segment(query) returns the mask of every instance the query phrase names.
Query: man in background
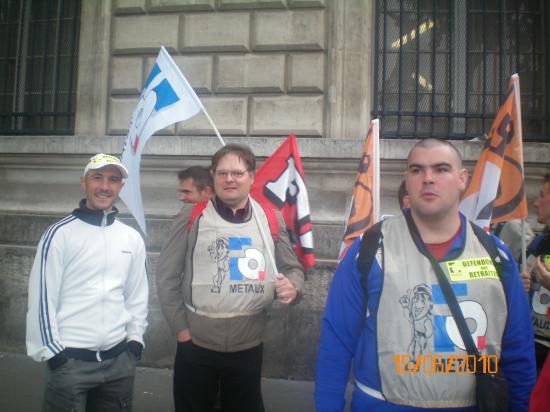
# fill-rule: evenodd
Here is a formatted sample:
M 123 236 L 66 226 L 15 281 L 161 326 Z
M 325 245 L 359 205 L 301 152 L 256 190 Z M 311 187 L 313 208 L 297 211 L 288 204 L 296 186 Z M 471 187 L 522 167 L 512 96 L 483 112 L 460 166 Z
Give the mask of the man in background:
M 399 185 L 398 192 L 398 198 L 400 209 L 401 210 L 405 209 L 406 208 L 410 208 L 410 197 L 407 190 L 405 180 L 402 180 L 401 184 Z
M 521 264 L 522 244 L 522 222 L 519 218 L 514 220 L 492 224 L 490 228 L 492 233 L 496 236 L 509 248 L 517 262 Z M 528 245 L 534 235 L 528 223 L 525 222 L 523 231 L 525 234 L 525 245 Z
M 544 175 L 544 182 L 540 189 L 539 194 L 533 205 L 535 209 L 538 223 L 545 225 L 543 231 L 532 240 L 527 249 L 527 265 L 532 271 L 521 273 L 526 291 L 530 292 L 531 312 L 533 326 L 535 337 L 535 349 L 538 371 L 540 372 L 550 349 L 550 281 L 548 278 L 548 270 L 550 263 L 550 174 Z
M 211 173 L 207 168 L 200 166 L 192 166 L 188 168 L 178 172 L 179 185 L 178 183 L 179 200 L 184 203 L 193 204 L 197 203 L 201 201 L 208 200 L 213 196 L 213 185 Z

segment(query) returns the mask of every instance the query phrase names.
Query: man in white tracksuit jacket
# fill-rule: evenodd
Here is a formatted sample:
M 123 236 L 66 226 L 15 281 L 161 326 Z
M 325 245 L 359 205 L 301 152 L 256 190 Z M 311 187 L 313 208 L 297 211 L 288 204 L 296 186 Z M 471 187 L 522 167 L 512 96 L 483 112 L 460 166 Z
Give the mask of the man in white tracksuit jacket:
M 27 354 L 37 361 L 48 361 L 43 411 L 69 410 L 74 411 L 131 411 L 135 368 L 144 346 L 143 337 L 147 324 L 148 287 L 145 245 L 139 233 L 116 219 L 117 209 L 112 207 L 129 173 L 116 157 L 98 154 L 88 161 L 81 179 L 81 186 L 87 196 L 70 215 L 49 227 L 40 241 L 30 276 L 26 336 Z

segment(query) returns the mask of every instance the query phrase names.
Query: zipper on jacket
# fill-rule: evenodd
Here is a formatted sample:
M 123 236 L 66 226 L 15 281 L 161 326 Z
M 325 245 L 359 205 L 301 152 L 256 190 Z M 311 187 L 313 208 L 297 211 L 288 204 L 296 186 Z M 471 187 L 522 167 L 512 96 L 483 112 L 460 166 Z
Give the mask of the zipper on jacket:
M 101 274 L 101 294 L 102 298 L 101 303 L 101 315 L 102 341 L 100 345 L 99 349 L 101 351 L 105 344 L 106 335 L 105 337 L 106 330 L 105 325 L 105 275 L 107 263 L 108 246 L 105 232 L 106 228 L 105 224 L 107 223 L 107 214 L 104 214 L 102 221 L 102 226 L 100 229 L 102 234 L 104 247 L 103 264 Z

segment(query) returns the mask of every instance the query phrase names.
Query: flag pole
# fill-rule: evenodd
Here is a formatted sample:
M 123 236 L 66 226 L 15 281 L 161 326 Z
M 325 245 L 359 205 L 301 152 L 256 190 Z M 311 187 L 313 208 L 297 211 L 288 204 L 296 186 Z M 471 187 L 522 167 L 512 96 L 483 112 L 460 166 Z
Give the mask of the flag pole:
M 218 130 L 208 113 L 207 111 L 198 97 L 195 92 L 195 96 L 191 96 L 196 99 L 196 104 L 198 104 L 207 118 L 214 130 L 218 139 L 222 146 L 225 146 L 225 143 Z M 185 77 L 181 72 L 182 71 L 178 71 L 178 75 L 182 81 L 183 82 L 187 85 L 187 87 L 193 90 L 191 86 Z M 161 47 L 164 49 L 164 46 Z M 165 50 L 167 54 L 168 54 L 166 50 Z
M 526 256 L 526 239 L 525 228 L 526 224 L 525 219 L 521 219 L 521 272 L 525 272 L 527 267 L 526 262 L 527 257 Z
M 372 120 L 373 132 L 373 155 L 374 159 L 373 166 L 373 210 L 374 222 L 378 222 L 380 219 L 380 164 L 379 141 L 379 119 Z
M 519 137 L 521 142 L 523 142 L 522 135 L 522 120 L 521 111 L 520 88 L 520 84 L 519 75 L 516 73 L 511 76 L 514 84 L 514 100 L 517 117 L 520 120 L 515 123 L 516 131 Z M 521 270 L 522 272 L 526 271 L 526 245 L 525 222 L 525 218 L 521 220 Z M 521 168 L 524 187 L 525 187 L 525 179 L 524 174 L 523 163 Z M 519 150 L 523 151 L 522 145 L 523 144 L 519 145 Z M 523 153 L 521 153 L 521 159 L 523 159 Z
M 222 146 L 225 146 L 225 143 L 220 134 L 218 130 L 210 117 L 208 113 L 202 104 L 201 102 L 201 107 L 204 113 L 214 130 L 218 139 Z
M 207 111 L 200 100 L 195 94 L 196 103 L 199 105 L 209 122 L 213 128 L 219 141 L 222 146 L 226 145 L 217 128 Z M 265 245 L 268 245 L 267 241 L 267 237 L 260 222 L 259 217 L 249 194 L 248 197 L 255 220 L 260 231 L 260 234 Z M 277 274 L 278 272 L 274 258 L 269 248 L 266 247 L 267 252 L 270 262 Z M 178 74 L 180 78 L 188 87 L 192 89 L 190 85 L 185 77 L 179 70 Z M 165 48 L 162 46 L 163 50 Z
M 268 245 L 267 240 L 267 236 L 262 225 L 261 226 L 260 220 L 258 214 L 251 197 L 249 193 L 248 197 L 252 212 L 255 220 L 259 229 L 262 240 L 266 246 L 267 255 L 268 255 L 268 259 L 277 275 L 279 273 L 276 264 L 274 257 L 270 250 L 267 246 Z M 218 130 L 214 124 L 212 120 L 204 108 L 202 108 L 210 123 L 214 129 L 219 140 L 223 147 L 226 145 L 224 141 L 221 137 Z

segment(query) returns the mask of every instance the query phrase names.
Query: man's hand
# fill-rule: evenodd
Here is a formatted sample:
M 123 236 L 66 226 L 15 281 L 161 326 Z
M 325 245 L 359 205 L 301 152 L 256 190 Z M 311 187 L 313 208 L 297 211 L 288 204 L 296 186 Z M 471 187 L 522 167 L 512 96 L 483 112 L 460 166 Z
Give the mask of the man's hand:
M 176 335 L 176 337 L 178 342 L 186 342 L 191 340 L 192 339 L 191 336 L 189 329 L 185 329 L 181 331 Z
M 550 269 L 547 264 L 541 261 L 541 256 L 537 256 L 535 264 L 535 273 L 537 281 L 540 284 L 546 289 L 550 290 Z
M 284 304 L 289 304 L 293 302 L 298 296 L 298 289 L 294 285 L 287 277 L 280 273 L 276 277 L 275 289 L 277 297 L 280 302 Z
M 521 280 L 526 293 L 530 293 L 529 292 L 531 288 L 531 278 L 529 273 L 527 272 L 521 272 L 520 275 Z

